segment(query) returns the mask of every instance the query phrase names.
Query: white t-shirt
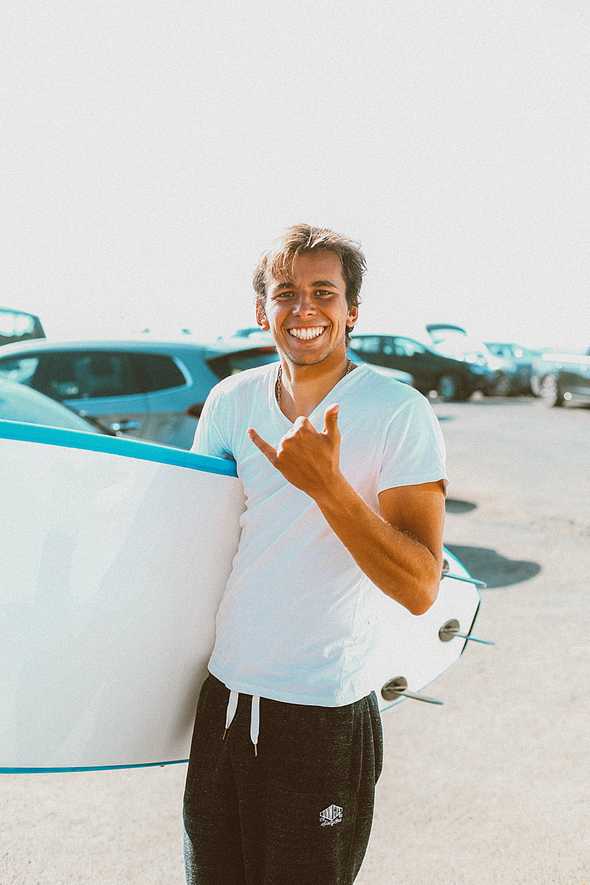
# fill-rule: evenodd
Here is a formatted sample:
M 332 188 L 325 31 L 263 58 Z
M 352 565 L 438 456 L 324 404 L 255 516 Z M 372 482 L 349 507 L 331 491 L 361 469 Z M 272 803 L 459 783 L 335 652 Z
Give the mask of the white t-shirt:
M 216 617 L 216 639 L 208 670 L 230 689 L 275 700 L 307 705 L 338 706 L 351 703 L 372 692 L 371 653 L 376 634 L 375 594 L 382 593 L 361 570 L 311 497 L 288 482 L 249 439 L 246 430 L 251 426 L 274 447 L 293 425 L 279 409 L 275 396 L 278 362 L 226 377 L 211 390 L 203 409 L 191 451 L 235 459 L 247 502 L 240 519 L 241 531 L 239 546 Z M 362 364 L 339 381 L 308 417 L 317 431 L 322 429 L 325 409 L 334 402 L 340 403 L 338 422 L 341 435 L 340 466 L 346 479 L 372 509 L 379 513 L 378 493 L 387 488 L 446 479 L 445 448 L 441 430 L 428 400 L 412 387 L 384 376 L 367 364 Z

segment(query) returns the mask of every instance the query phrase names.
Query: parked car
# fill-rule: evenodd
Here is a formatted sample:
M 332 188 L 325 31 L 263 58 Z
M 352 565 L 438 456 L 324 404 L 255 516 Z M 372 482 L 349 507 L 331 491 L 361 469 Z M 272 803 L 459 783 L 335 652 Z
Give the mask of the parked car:
M 575 404 L 590 403 L 590 346 L 580 353 L 569 353 L 547 352 L 533 362 L 531 385 L 534 394 L 541 397 L 548 407 L 561 407 L 568 403 Z
M 45 333 L 39 317 L 31 313 L 19 309 L 7 307 L 0 307 L 0 346 L 29 339 L 33 339 L 46 338 Z
M 514 361 L 511 357 L 494 354 L 484 341 L 470 334 L 462 327 L 454 324 L 442 323 L 429 323 L 425 327 L 435 349 L 440 353 L 480 367 L 482 378 L 482 383 L 479 389 L 486 395 L 510 395 L 519 384 L 513 380 L 517 370 Z
M 86 420 L 70 409 L 42 394 L 24 385 L 5 380 L 0 380 L 0 420 L 8 420 L 82 431 L 108 433 L 95 423 Z
M 213 342 L 153 341 L 141 339 L 98 341 L 93 340 L 63 341 L 47 340 L 8 345 L 0 350 L 0 377 L 26 385 L 75 411 L 91 421 L 98 421 L 109 432 L 185 449 L 191 446 L 197 421 L 209 391 L 220 379 L 248 368 L 279 359 L 274 345 L 233 338 Z
M 522 394 L 532 394 L 531 378 L 534 361 L 541 356 L 541 350 L 534 350 L 513 342 L 491 342 L 485 341 L 485 345 L 493 355 L 507 360 L 510 365 L 510 371 L 508 375 L 508 393 L 513 395 Z
M 25 384 L 91 419 L 97 420 L 106 428 L 118 434 L 186 449 L 191 446 L 197 421 L 209 390 L 221 378 L 266 359 L 277 359 L 275 349 L 242 341 L 241 346 L 217 343 L 174 341 L 151 341 L 144 339 L 59 341 L 47 340 L 8 345 L 0 350 L 0 377 Z
M 487 368 L 439 353 L 430 345 L 415 338 L 403 335 L 391 335 L 380 333 L 352 333 L 350 345 L 365 361 L 392 368 L 405 371 L 413 376 L 413 385 L 426 396 L 434 390 L 443 401 L 458 401 L 468 399 L 475 390 L 483 389 L 487 374 Z

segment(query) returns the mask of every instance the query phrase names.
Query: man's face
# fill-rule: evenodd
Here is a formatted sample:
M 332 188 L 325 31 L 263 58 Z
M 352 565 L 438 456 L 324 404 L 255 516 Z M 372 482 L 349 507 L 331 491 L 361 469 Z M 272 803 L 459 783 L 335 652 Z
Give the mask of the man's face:
M 348 307 L 346 299 L 346 285 L 339 256 L 331 251 L 318 251 L 298 255 L 293 262 L 292 279 L 271 279 L 268 284 L 265 306 L 256 305 L 257 322 L 265 329 L 270 331 L 279 352 L 293 363 L 299 365 L 310 365 L 320 363 L 330 357 L 341 360 L 346 354 L 345 334 L 347 325 L 355 325 L 359 309 Z

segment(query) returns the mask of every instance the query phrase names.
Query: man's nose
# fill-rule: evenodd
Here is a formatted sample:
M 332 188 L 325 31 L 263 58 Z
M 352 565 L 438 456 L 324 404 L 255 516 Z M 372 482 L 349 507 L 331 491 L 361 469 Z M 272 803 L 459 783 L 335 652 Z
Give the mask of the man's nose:
M 315 306 L 312 295 L 299 294 L 296 298 L 292 309 L 294 314 L 297 315 L 311 314 L 315 313 Z

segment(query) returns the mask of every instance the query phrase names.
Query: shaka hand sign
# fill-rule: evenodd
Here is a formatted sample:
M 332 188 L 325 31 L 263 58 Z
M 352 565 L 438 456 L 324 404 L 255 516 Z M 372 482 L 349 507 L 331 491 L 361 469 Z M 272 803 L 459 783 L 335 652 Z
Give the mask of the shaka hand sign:
M 333 404 L 324 412 L 324 426 L 321 432 L 316 431 L 309 419 L 303 416 L 298 417 L 293 424 L 292 429 L 283 436 L 276 449 L 257 434 L 255 428 L 248 428 L 248 436 L 276 469 L 293 485 L 315 499 L 325 494 L 340 474 L 340 432 L 337 424 L 339 404 Z

